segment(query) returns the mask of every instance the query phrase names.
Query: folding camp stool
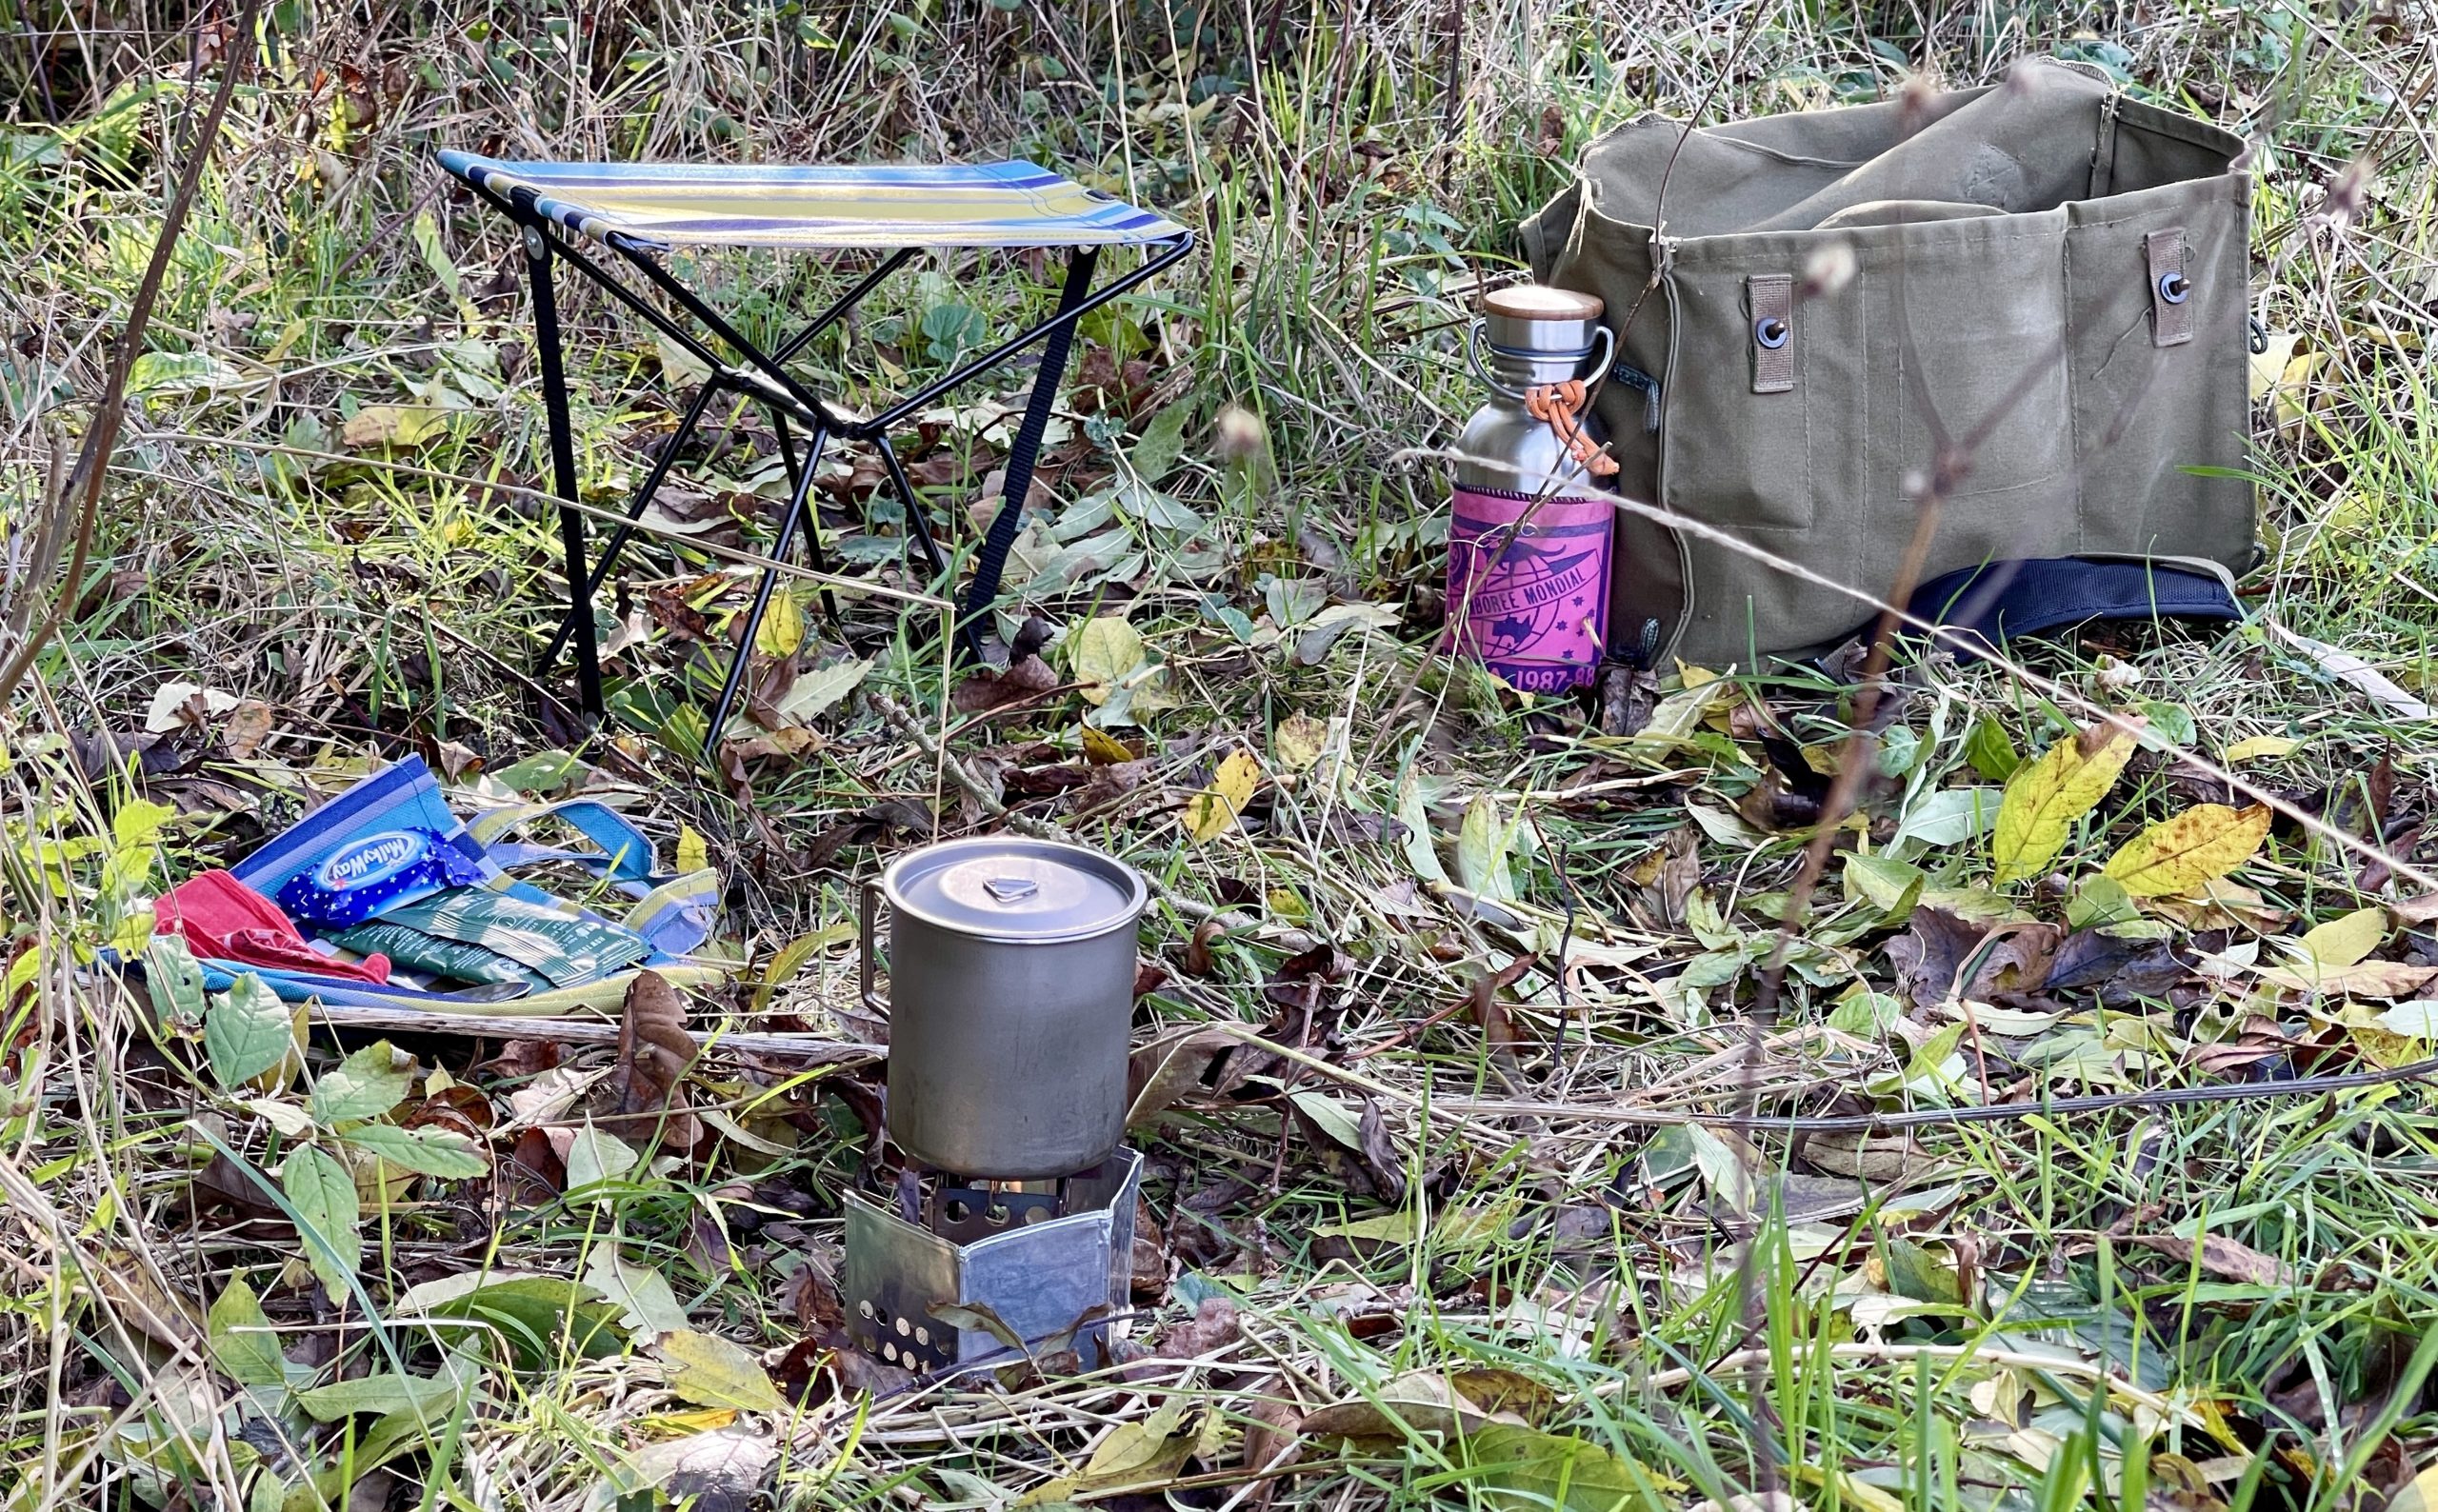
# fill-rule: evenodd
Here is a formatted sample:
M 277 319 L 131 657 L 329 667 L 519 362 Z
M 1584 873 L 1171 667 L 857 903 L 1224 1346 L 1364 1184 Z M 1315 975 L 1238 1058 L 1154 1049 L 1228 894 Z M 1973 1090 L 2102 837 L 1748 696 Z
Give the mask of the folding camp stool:
M 767 409 L 787 466 L 790 494 L 769 555 L 783 562 L 800 529 L 813 568 L 826 571 L 809 499 L 824 448 L 832 438 L 873 444 L 932 581 L 946 590 L 946 566 L 889 432 L 921 408 L 1040 345 L 1039 369 L 1004 468 L 1003 503 L 984 541 L 955 627 L 967 655 L 980 656 L 979 622 L 995 602 L 1077 321 L 1185 256 L 1193 240 L 1188 229 L 1025 162 L 949 166 L 737 166 L 504 161 L 443 149 L 441 165 L 522 229 L 570 604 L 536 668 L 546 674 L 572 639 L 584 709 L 605 712 L 592 602 L 689 438 L 719 394 L 729 393 Z M 1054 313 L 866 420 L 849 420 L 789 370 L 789 362 L 925 248 L 1067 249 L 1067 269 Z M 589 567 L 552 272 L 562 258 L 709 368 L 599 556 Z M 658 255 L 677 246 L 875 251 L 886 255 L 829 308 L 773 351 L 764 352 L 671 275 Z M 709 746 L 728 722 L 779 573 L 765 568 L 706 734 Z M 734 355 L 730 361 L 577 248 L 581 238 L 615 253 Z M 1145 248 L 1143 263 L 1097 290 L 1091 287 L 1099 252 L 1113 246 Z M 789 422 L 808 429 L 808 456 L 798 463 Z

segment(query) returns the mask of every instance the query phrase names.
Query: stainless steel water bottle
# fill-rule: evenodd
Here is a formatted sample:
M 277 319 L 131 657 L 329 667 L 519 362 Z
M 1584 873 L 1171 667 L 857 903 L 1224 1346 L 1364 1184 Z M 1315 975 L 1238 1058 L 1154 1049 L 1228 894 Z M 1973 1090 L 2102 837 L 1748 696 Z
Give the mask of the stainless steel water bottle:
M 1528 283 L 1490 292 L 1467 342 L 1469 365 L 1490 391 L 1457 441 L 1449 547 L 1446 648 L 1477 659 L 1511 686 L 1529 692 L 1554 694 L 1587 685 L 1595 678 L 1606 640 L 1613 506 L 1600 480 L 1617 470 L 1588 403 L 1588 388 L 1605 377 L 1615 354 L 1612 335 L 1600 322 L 1603 301 L 1587 294 Z

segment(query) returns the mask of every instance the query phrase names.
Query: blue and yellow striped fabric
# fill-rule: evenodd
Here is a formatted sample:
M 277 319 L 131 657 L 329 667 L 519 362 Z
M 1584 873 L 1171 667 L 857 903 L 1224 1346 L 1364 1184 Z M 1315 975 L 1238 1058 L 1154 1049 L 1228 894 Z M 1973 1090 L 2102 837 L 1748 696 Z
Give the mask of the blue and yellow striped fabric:
M 663 245 L 727 245 L 835 249 L 894 249 L 909 247 L 1057 247 L 1133 245 L 1165 241 L 1186 233 L 1176 223 L 1099 193 L 1028 162 L 926 166 L 735 166 L 655 163 L 510 162 L 447 149 L 438 155 L 448 171 L 504 199 L 530 190 L 539 212 L 573 233 Z

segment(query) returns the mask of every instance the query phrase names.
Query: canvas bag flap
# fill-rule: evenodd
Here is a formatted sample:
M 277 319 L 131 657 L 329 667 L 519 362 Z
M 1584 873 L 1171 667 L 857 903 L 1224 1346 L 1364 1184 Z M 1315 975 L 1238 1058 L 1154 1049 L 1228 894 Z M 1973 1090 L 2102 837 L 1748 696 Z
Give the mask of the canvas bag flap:
M 1812 576 L 1886 597 L 1916 518 L 1919 485 L 1939 468 L 1945 496 L 1928 576 L 1995 559 L 2111 553 L 2204 556 L 2240 568 L 2252 553 L 2252 495 L 2241 479 L 2195 477 L 2186 468 L 2240 466 L 2245 443 L 2246 180 L 2232 169 L 2243 144 L 2230 133 L 2121 98 L 2078 69 L 2034 59 L 1988 89 L 1696 129 L 1647 116 L 1593 143 L 1576 184 L 1523 228 L 1536 276 L 1601 295 L 1622 328 L 1620 360 L 1659 384 L 1658 426 L 1646 425 L 1646 394 L 1612 384 L 1599 399 L 1622 465 L 1618 488 L 1807 568 L 1783 572 L 1716 541 L 1621 514 L 1611 617 L 1618 651 L 1742 666 L 1830 645 L 1869 621 L 1870 607 Z M 2186 278 L 2182 302 L 2163 305 L 2152 273 L 2165 263 Z

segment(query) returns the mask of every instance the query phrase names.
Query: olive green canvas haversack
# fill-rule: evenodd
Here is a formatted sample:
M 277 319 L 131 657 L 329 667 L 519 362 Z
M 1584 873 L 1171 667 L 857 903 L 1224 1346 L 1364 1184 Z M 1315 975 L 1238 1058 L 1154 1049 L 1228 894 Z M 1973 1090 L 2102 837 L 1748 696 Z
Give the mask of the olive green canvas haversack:
M 1887 598 L 1917 517 L 1920 481 L 1944 467 L 1948 480 L 1924 579 L 1998 560 L 2090 556 L 2206 559 L 2243 571 L 2256 552 L 2251 484 L 2192 468 L 2238 469 L 2247 462 L 2248 185 L 2235 134 L 2122 95 L 2076 68 L 2034 59 L 1988 89 L 1694 129 L 1646 116 L 1589 147 L 1577 182 L 1521 228 L 1535 277 L 1600 296 L 1620 334 L 1621 361 L 1598 400 L 1627 494 L 1720 530 L 1835 582 Z M 1611 653 L 1649 665 L 1670 655 L 1711 666 L 1808 653 L 1842 640 L 1874 617 L 1866 604 L 1697 534 L 1620 510 L 1612 578 Z

